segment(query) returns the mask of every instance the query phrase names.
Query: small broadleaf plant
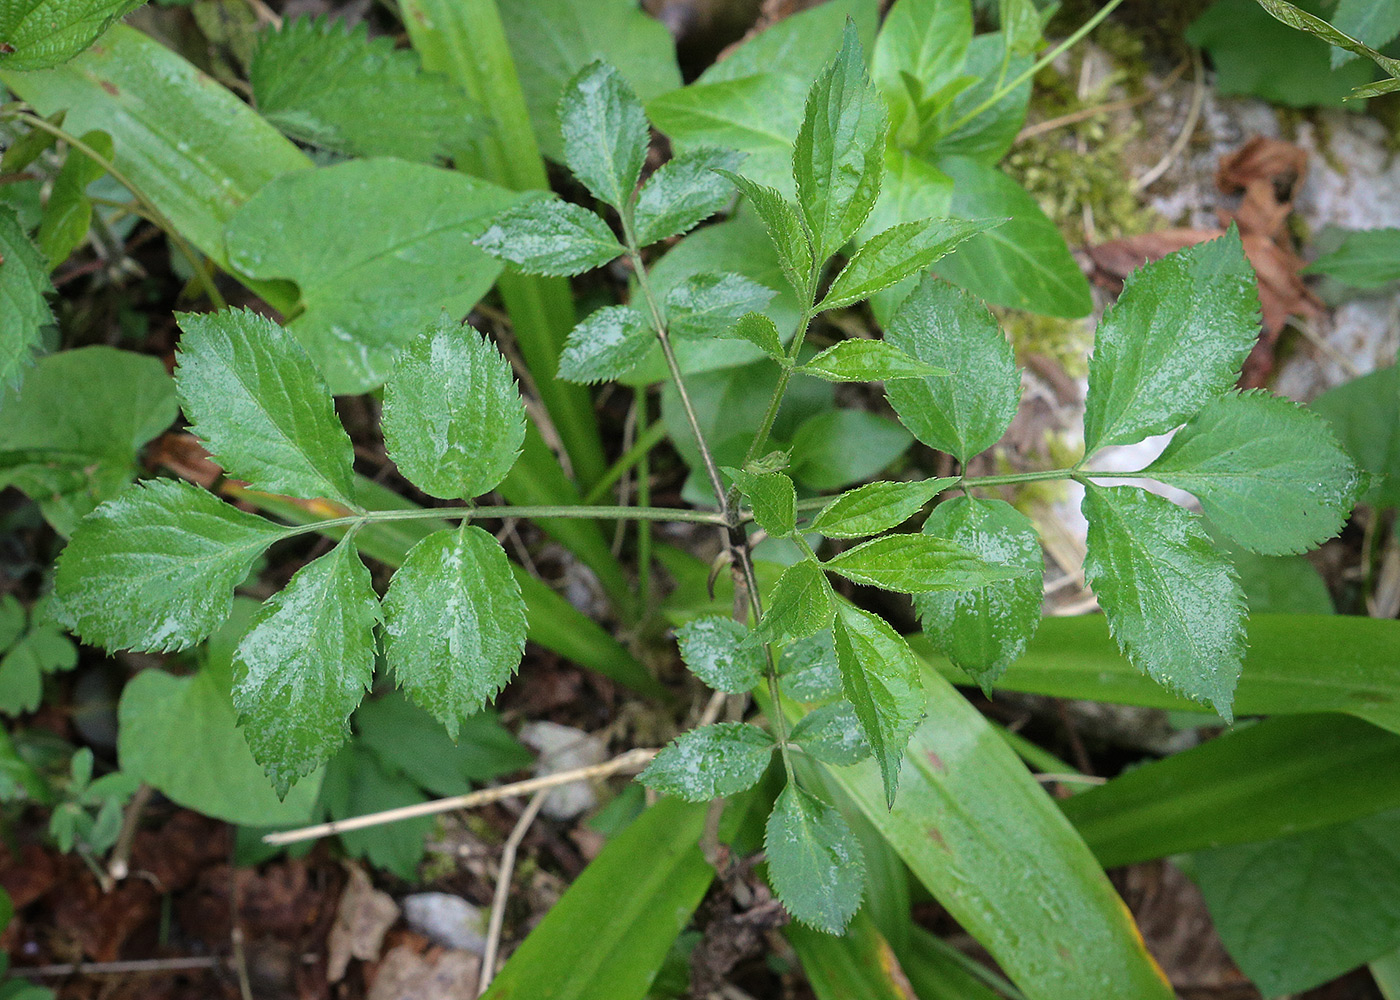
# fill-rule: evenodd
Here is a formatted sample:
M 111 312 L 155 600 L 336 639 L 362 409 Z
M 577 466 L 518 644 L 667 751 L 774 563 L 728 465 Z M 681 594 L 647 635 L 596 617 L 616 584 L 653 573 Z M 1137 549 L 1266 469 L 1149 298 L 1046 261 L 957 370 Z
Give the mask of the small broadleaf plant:
M 524 200 L 497 217 L 476 242 L 522 272 L 570 276 L 626 257 L 637 281 L 632 303 L 600 308 L 573 329 L 557 375 L 586 384 L 624 377 L 658 341 L 693 431 L 717 510 L 464 506 L 393 512 L 366 510 L 356 502 L 351 447 L 322 376 L 294 338 L 275 323 L 245 310 L 186 317 L 176 381 L 190 423 L 226 471 L 256 489 L 299 497 L 327 517 L 294 527 L 251 515 L 186 482 L 146 481 L 101 506 L 82 522 L 57 566 L 55 613 L 82 638 L 112 649 L 177 650 L 202 641 L 228 617 L 233 591 L 268 546 L 311 531 L 339 534 L 337 547 L 304 566 L 264 606 L 237 650 L 234 700 L 249 743 L 279 792 L 324 763 L 348 735 L 348 720 L 372 680 L 377 630 L 397 682 L 454 734 L 462 719 L 493 699 L 518 666 L 526 632 L 525 606 L 503 549 L 472 520 L 503 516 L 675 518 L 718 528 L 744 602 L 736 618 L 700 617 L 677 630 L 682 661 L 714 690 L 757 695 L 763 715 L 697 727 L 662 750 L 639 779 L 657 791 L 700 802 L 747 792 L 779 756 L 785 782 L 766 825 L 767 876 L 798 921 L 839 933 L 859 907 L 864 879 L 860 845 L 821 780 L 825 766 L 868 766 L 894 809 L 904 749 L 925 713 L 920 661 L 887 621 L 838 595 L 831 577 L 912 596 L 928 636 L 960 668 L 988 689 L 1025 648 L 1041 617 L 1042 546 L 1028 517 L 976 491 L 1034 479 L 1081 482 L 1089 527 L 1086 572 L 1126 657 L 1165 686 L 1229 715 L 1245 646 L 1245 603 L 1233 570 L 1193 513 L 1135 485 L 1101 486 L 1087 466 L 1018 474 L 868 483 L 834 497 L 799 499 L 781 454 L 766 451 L 775 416 L 792 377 L 882 384 L 896 415 L 918 439 L 966 464 L 1001 438 L 1019 406 L 1020 375 L 1007 339 L 979 300 L 926 275 L 876 340 L 848 339 L 800 362 L 810 322 L 918 273 L 997 220 L 933 219 L 899 225 L 846 252 L 879 195 L 888 122 L 851 28 L 837 57 L 812 86 L 792 165 L 796 200 L 744 177 L 737 155 L 695 149 L 672 160 L 639 186 L 650 130 L 641 104 L 615 69 L 595 62 L 570 82 L 558 107 L 568 167 L 610 215 L 550 195 Z M 1258 328 L 1255 281 L 1235 232 L 1141 268 L 1102 321 L 1090 365 L 1085 454 L 1179 428 L 1169 448 L 1149 468 L 1113 478 L 1151 479 L 1192 492 L 1217 530 L 1256 553 L 1302 552 L 1340 529 L 1360 486 L 1358 472 L 1322 420 L 1287 399 L 1232 388 Z M 510 470 L 525 436 L 525 412 L 505 359 L 476 331 L 444 319 L 406 347 L 384 390 L 385 447 L 406 477 L 430 496 L 466 502 L 490 492 Z M 735 273 L 696 274 L 662 299 L 654 293 L 642 251 L 726 208 L 737 191 L 766 227 L 801 311 L 788 343 L 762 310 L 774 293 Z M 778 384 L 742 464 L 720 469 L 697 422 L 672 350 L 672 337 L 742 337 L 779 366 Z M 376 521 L 420 516 L 461 520 L 416 544 L 380 599 L 355 546 L 356 532 Z M 761 594 L 750 550 L 755 530 L 791 542 L 801 555 Z M 917 532 L 898 530 L 952 486 L 962 494 L 937 504 Z

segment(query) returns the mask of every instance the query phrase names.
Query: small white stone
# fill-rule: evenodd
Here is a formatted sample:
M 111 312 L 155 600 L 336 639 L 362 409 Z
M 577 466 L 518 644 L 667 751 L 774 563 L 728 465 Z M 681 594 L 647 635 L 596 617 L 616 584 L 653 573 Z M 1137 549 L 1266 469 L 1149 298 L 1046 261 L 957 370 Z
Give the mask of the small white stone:
M 484 952 L 486 921 L 482 911 L 461 897 L 441 892 L 426 892 L 406 896 L 400 901 L 404 918 L 410 927 L 444 947 L 466 951 L 479 955 Z
M 528 723 L 520 730 L 519 739 L 540 752 L 534 773 L 543 776 L 602 763 L 607 757 L 607 749 L 602 740 L 578 729 L 546 721 Z M 542 809 L 545 815 L 554 820 L 570 820 L 595 807 L 597 803 L 596 793 L 587 781 L 578 781 L 552 790 L 546 797 Z

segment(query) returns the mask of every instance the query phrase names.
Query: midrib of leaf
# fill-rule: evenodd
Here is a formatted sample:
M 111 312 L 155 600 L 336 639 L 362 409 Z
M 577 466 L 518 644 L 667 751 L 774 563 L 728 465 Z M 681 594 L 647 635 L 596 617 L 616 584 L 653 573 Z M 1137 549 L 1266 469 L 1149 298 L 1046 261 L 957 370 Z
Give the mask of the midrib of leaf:
M 259 412 L 263 414 L 274 431 L 298 454 L 306 461 L 309 468 L 324 485 L 331 489 L 324 499 L 341 499 L 354 508 L 354 502 L 329 480 L 297 440 L 289 436 L 273 417 L 271 413 L 263 404 L 260 394 L 256 393 L 233 366 L 227 364 L 221 352 L 212 355 L 218 359 L 254 402 Z M 283 384 L 278 387 L 286 390 Z
M 184 566 L 205 566 L 218 563 L 231 554 L 237 554 L 241 557 L 251 552 L 258 552 L 292 535 L 289 529 L 281 528 L 278 537 L 265 537 L 240 545 L 226 545 L 219 552 L 202 556 L 182 556 L 180 560 Z M 132 554 L 137 563 L 161 560 L 168 562 L 168 558 L 157 549 L 144 553 L 146 559 L 140 559 L 141 553 Z M 136 576 L 137 581 L 146 581 L 165 576 L 165 570 Z M 162 533 L 170 529 L 161 528 Z
M 460 233 L 468 219 L 457 219 L 443 224 L 434 228 L 421 230 L 368 256 L 360 258 L 339 270 L 319 270 L 314 273 L 318 279 L 324 278 L 324 281 L 317 281 L 314 286 L 315 290 L 328 292 L 333 290 L 320 286 L 333 284 L 336 280 L 352 274 L 368 265 L 379 263 L 383 258 L 392 256 L 404 249 L 426 241 L 431 238 L 444 233 Z M 303 293 L 306 300 L 319 300 L 320 296 L 310 291 Z M 476 213 L 470 218 L 475 218 L 481 213 Z

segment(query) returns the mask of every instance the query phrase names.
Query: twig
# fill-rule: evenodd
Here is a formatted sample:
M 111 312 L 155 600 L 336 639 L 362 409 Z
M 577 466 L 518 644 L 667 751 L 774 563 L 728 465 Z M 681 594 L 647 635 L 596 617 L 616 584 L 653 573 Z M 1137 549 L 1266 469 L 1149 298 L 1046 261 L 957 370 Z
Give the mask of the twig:
M 548 794 L 546 790 L 537 791 L 519 817 L 503 848 L 496 887 L 494 893 L 479 981 L 478 996 L 485 994 L 494 976 L 504 918 L 504 911 L 509 896 L 510 886 L 518 848 L 530 826 L 538 814 Z
M 1073 773 L 1040 773 L 1035 775 L 1036 780 L 1041 783 L 1071 783 L 1089 785 L 1103 785 L 1109 780 L 1105 777 Z
M 600 778 L 630 770 L 641 770 L 659 752 L 655 749 L 637 748 L 603 763 L 480 790 L 466 794 L 307 827 L 295 830 L 272 833 L 263 837 L 264 843 L 280 846 L 422 816 L 435 815 L 459 809 L 473 808 L 509 798 L 525 795 L 582 780 Z
M 1133 181 L 1131 188 L 1135 193 L 1144 190 L 1161 177 L 1181 153 L 1192 138 L 1201 112 L 1206 92 L 1203 64 L 1198 49 L 1191 48 L 1191 57 L 1194 70 L 1194 86 L 1191 105 L 1181 131 L 1161 160 L 1145 173 Z
M 62 978 L 78 975 L 113 975 L 151 973 L 166 973 L 223 968 L 227 960 L 218 956 L 191 957 L 83 963 L 65 963 L 29 967 L 11 966 L 11 974 L 28 978 Z
M 1017 143 L 1048 132 L 1102 115 L 1130 109 L 1153 99 L 1165 92 L 1179 80 L 1191 62 L 1189 58 L 1184 60 L 1157 86 L 1142 94 L 1084 108 L 1024 127 L 1015 138 Z
M 142 783 L 133 795 L 124 812 L 123 822 L 118 839 L 109 858 L 107 873 L 115 883 L 125 879 L 129 873 L 129 859 L 142 812 L 155 792 L 149 785 Z

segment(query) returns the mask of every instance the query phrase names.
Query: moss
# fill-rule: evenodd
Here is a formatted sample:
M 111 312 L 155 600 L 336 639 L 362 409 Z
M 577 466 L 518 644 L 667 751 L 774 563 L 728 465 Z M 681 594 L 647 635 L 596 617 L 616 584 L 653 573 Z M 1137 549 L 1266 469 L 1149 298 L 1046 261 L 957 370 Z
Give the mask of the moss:
M 1003 328 L 1010 337 L 1019 358 L 1034 353 L 1054 358 L 1071 378 L 1083 378 L 1087 373 L 1087 355 L 1093 344 L 1092 322 L 1088 319 L 1069 320 L 1025 312 L 996 308 L 995 312 Z

